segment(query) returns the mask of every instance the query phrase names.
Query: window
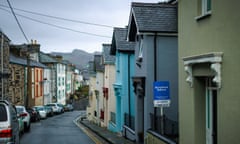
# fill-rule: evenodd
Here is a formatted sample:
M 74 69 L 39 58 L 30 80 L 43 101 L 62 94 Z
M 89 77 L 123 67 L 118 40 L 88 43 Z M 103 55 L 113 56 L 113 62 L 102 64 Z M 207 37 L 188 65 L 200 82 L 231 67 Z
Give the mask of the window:
M 65 79 L 63 77 L 62 79 L 62 85 L 64 86 L 65 83 Z
M 60 83 L 61 80 L 59 76 L 58 81 L 58 86 L 61 86 L 61 81 Z
M 143 54 L 143 35 L 139 35 L 137 38 L 138 44 L 139 42 L 138 49 L 138 56 L 136 60 L 138 62 L 136 63 L 140 68 L 141 66 L 140 62 L 141 63 L 142 62 Z
M 39 95 L 39 87 L 40 86 L 36 85 L 36 97 L 40 96 Z
M 32 86 L 32 99 L 34 99 L 35 95 L 34 97 L 35 91 L 34 93 L 35 88 L 34 87 L 34 83 Z
M 0 114 L 1 112 L 0 118 L 1 123 L 3 121 L 7 121 L 7 112 L 5 106 L 1 104 L 0 107 Z
M 211 11 L 212 9 L 211 4 L 211 0 L 198 0 L 198 14 L 199 16 L 195 18 L 198 20 L 204 17 L 211 15 Z
M 32 83 L 34 83 L 35 78 L 33 77 L 35 77 L 34 73 L 34 69 L 30 70 L 32 71 Z
M 143 39 L 141 35 L 140 44 L 139 42 L 139 47 L 138 58 L 142 58 L 143 56 Z

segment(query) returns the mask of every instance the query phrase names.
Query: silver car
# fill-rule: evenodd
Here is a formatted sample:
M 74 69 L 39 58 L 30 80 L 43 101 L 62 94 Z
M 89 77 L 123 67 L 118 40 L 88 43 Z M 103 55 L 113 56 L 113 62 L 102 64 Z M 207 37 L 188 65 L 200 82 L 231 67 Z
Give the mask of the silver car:
M 48 106 L 52 107 L 54 113 L 57 114 L 58 114 L 62 112 L 62 108 L 56 103 L 49 103 L 45 105 Z
M 24 130 L 25 132 L 29 132 L 31 127 L 31 122 L 30 115 L 26 110 L 25 106 L 21 106 L 17 105 L 16 107 L 17 113 L 21 116 L 24 123 Z
M 9 144 L 18 144 L 20 143 L 19 136 L 19 126 L 17 112 L 15 106 L 11 104 L 7 101 L 0 101 L 0 143 Z
M 47 112 L 44 106 L 34 106 L 34 107 L 39 113 L 41 119 L 43 119 L 47 118 Z

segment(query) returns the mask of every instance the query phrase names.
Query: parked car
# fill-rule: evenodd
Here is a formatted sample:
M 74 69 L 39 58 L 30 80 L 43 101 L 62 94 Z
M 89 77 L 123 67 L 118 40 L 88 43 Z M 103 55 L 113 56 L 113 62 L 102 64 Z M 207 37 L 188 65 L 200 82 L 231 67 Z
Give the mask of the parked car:
M 59 103 L 56 104 L 60 107 L 60 113 L 64 113 L 64 105 Z
M 34 107 L 38 112 L 40 116 L 41 119 L 43 119 L 47 118 L 47 114 L 46 110 L 44 106 L 34 106 Z
M 74 109 L 72 105 L 73 104 L 68 104 L 64 106 L 64 110 L 67 111 L 73 111 Z
M 15 106 L 11 104 L 7 101 L 0 101 L 0 142 L 1 144 L 10 143 L 18 144 L 20 143 L 19 136 L 19 124 L 18 120 L 17 113 Z
M 54 114 L 53 110 L 51 106 L 46 106 L 45 104 L 44 108 L 45 107 L 47 114 L 48 117 L 50 117 L 54 115 Z
M 31 124 L 30 115 L 26 110 L 25 106 L 16 106 L 17 112 L 23 119 L 24 125 L 24 130 L 25 132 L 29 132 L 30 130 Z
M 40 120 L 40 116 L 38 111 L 34 108 L 27 108 L 27 111 L 30 115 L 31 122 L 36 122 Z
M 61 111 L 62 108 L 56 103 L 49 103 L 45 105 L 47 106 L 51 106 L 53 110 L 54 114 L 58 114 L 61 113 L 62 109 Z
M 24 125 L 23 118 L 22 117 L 18 115 L 18 119 L 19 129 L 19 134 L 22 135 L 23 135 L 24 131 Z

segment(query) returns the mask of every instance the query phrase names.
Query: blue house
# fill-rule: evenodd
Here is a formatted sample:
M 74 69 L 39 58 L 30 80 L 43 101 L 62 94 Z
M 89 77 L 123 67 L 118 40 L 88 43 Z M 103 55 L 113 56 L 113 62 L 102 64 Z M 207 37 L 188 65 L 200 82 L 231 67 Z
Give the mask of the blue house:
M 174 143 L 178 141 L 178 46 L 177 23 L 177 5 L 172 3 L 132 3 L 128 27 L 128 41 L 136 42 L 135 49 L 135 74 L 132 80 L 133 80 L 134 89 L 136 100 L 135 126 L 136 140 L 137 143 L 160 143 Z M 168 89 L 170 94 L 170 104 L 165 101 L 157 101 L 154 97 L 154 82 L 160 83 L 164 82 L 169 83 Z
M 127 42 L 126 38 L 127 34 L 127 28 L 114 28 L 114 30 L 112 40 L 112 44 L 110 52 L 111 54 L 116 56 L 115 66 L 116 70 L 116 77 L 115 82 L 113 85 L 116 98 L 116 120 L 115 124 L 110 125 L 109 128 L 116 132 L 122 132 L 124 136 L 131 138 L 133 134 L 134 136 L 135 122 L 135 103 L 133 87 L 132 83 L 131 78 L 134 74 L 135 57 L 134 56 L 134 42 Z

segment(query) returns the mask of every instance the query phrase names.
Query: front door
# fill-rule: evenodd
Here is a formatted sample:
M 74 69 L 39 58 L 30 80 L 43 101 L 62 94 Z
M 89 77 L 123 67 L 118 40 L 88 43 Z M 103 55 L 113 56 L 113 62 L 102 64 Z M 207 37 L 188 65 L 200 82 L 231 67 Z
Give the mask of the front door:
M 206 93 L 206 144 L 217 144 L 217 88 L 213 85 L 211 81 L 208 80 L 207 82 Z

